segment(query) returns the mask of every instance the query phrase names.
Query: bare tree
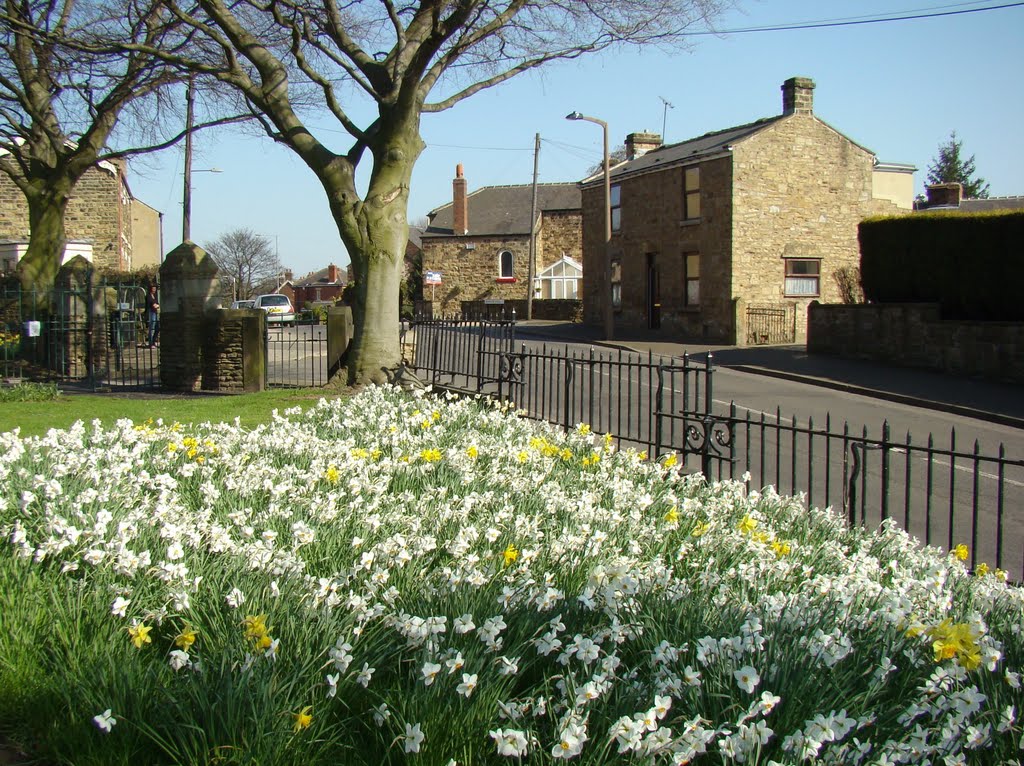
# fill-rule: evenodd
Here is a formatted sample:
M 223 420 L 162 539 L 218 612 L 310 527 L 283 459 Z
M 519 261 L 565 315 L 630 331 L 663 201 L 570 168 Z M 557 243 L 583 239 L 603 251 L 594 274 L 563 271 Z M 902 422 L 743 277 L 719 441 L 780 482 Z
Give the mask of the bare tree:
M 158 118 L 172 103 L 167 90 L 187 76 L 143 50 L 117 51 L 109 43 L 114 40 L 174 51 L 188 41 L 179 22 L 161 11 L 158 0 L 132 0 L 108 9 L 98 3 L 77 3 L 73 0 L 4 0 L 0 13 L 0 168 L 26 196 L 31 240 L 18 270 L 24 288 L 49 288 L 60 265 L 65 245 L 65 212 L 77 181 L 98 162 L 165 148 L 180 140 L 185 134 L 183 120 L 164 121 Z M 228 118 L 200 122 L 194 129 L 236 120 Z M 167 122 L 180 127 L 168 135 L 159 129 Z M 110 148 L 115 139 L 121 148 Z
M 688 32 L 707 25 L 729 0 L 440 0 L 366 3 L 241 0 L 197 0 L 187 4 L 167 0 L 168 11 L 198 32 L 191 52 L 170 52 L 140 43 L 131 48 L 161 55 L 168 61 L 220 79 L 242 92 L 269 136 L 293 150 L 319 179 L 353 265 L 355 336 L 347 358 L 350 382 L 382 381 L 399 361 L 399 288 L 408 232 L 408 195 L 412 169 L 424 146 L 420 133 L 421 115 L 445 110 L 480 91 L 555 60 L 570 59 L 623 44 L 686 45 Z M 311 87 L 323 105 L 313 119 L 322 123 L 325 109 L 353 139 L 345 153 L 332 151 L 336 135 L 321 138 L 299 108 Z M 356 187 L 356 167 L 367 154 L 372 162 L 365 191 Z M 361 121 L 361 104 L 371 103 L 371 116 Z
M 255 294 L 257 285 L 278 276 L 282 270 L 280 262 L 271 246 L 269 238 L 258 234 L 246 227 L 227 232 L 204 248 L 214 259 L 220 269 L 233 280 L 235 299 L 240 300 L 252 298 Z

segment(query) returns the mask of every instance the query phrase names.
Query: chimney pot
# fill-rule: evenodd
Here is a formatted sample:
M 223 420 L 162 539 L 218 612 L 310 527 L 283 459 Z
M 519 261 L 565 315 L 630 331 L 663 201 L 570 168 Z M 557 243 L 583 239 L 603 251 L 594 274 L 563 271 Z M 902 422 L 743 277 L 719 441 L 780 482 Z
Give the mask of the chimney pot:
M 338 268 L 335 264 L 331 263 L 328 267 L 327 274 L 327 281 L 330 283 L 336 283 L 338 280 Z
M 816 85 L 810 78 L 800 77 L 793 77 L 786 80 L 781 87 L 783 95 L 783 115 L 802 114 L 813 114 L 813 91 Z

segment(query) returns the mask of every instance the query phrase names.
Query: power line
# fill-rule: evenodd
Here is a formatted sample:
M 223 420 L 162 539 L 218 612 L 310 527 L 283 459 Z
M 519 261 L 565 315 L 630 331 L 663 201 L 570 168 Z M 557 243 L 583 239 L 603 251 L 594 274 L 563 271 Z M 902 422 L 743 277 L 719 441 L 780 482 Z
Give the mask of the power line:
M 944 17 L 975 13 L 1024 6 L 1024 1 L 993 6 L 926 13 L 914 13 L 905 15 L 864 18 L 854 18 L 847 20 L 839 20 L 791 23 L 756 27 L 739 28 L 728 30 L 700 31 L 687 33 L 691 36 L 716 36 L 756 32 L 766 32 L 799 30 L 849 26 Z

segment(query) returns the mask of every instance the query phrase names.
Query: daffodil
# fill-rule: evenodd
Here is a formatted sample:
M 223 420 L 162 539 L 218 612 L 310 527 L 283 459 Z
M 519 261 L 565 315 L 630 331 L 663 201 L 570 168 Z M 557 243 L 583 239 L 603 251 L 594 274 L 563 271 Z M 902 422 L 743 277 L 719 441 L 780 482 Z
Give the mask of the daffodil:
M 954 548 L 953 553 L 956 559 L 960 561 L 966 561 L 969 555 L 969 551 L 968 547 L 964 544 L 959 544 Z
M 149 634 L 153 627 L 141 623 L 128 627 L 128 631 L 132 642 L 136 648 L 141 649 L 146 644 L 150 644 L 152 640 Z
M 509 566 L 516 561 L 519 556 L 519 552 L 515 545 L 510 543 L 503 552 L 504 566 Z
M 745 534 L 749 534 L 758 526 L 758 521 L 749 515 L 745 515 L 738 525 L 739 531 Z
M 704 522 L 698 522 L 695 526 L 691 532 L 691 536 L 696 537 L 701 537 L 707 533 L 711 528 L 710 523 Z
M 675 505 L 664 515 L 664 520 L 670 523 L 674 523 L 678 522 L 679 518 L 679 514 Z
M 328 467 L 325 476 L 327 482 L 333 484 L 337 484 L 340 478 L 340 473 L 337 467 L 332 465 Z
M 311 713 L 312 706 L 306 706 L 299 711 L 292 714 L 294 721 L 293 729 L 296 733 L 309 727 L 312 721 L 313 717 Z
M 184 651 L 188 651 L 196 640 L 198 632 L 187 624 L 178 635 L 174 638 L 174 644 Z
M 476 459 L 479 454 L 478 448 L 472 445 L 467 448 L 466 452 L 467 456 L 471 459 Z

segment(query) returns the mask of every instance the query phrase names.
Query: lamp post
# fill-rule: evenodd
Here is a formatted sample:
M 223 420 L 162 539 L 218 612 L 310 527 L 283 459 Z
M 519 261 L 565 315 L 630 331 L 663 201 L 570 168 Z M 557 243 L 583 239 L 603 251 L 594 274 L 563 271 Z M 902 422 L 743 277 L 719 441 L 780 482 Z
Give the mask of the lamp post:
M 576 112 L 566 115 L 566 119 L 576 121 L 587 121 L 601 126 L 603 134 L 604 202 L 605 230 L 605 249 L 603 269 L 603 297 L 602 308 L 605 339 L 610 340 L 614 338 L 614 321 L 611 290 L 611 244 L 612 232 L 610 182 L 610 167 L 608 133 L 608 126 L 605 121 Z

